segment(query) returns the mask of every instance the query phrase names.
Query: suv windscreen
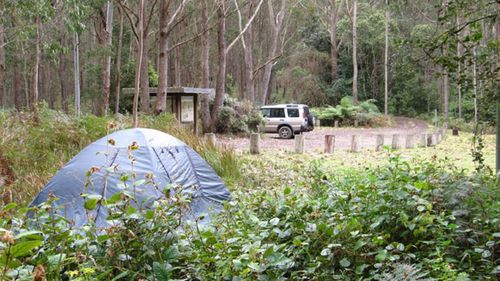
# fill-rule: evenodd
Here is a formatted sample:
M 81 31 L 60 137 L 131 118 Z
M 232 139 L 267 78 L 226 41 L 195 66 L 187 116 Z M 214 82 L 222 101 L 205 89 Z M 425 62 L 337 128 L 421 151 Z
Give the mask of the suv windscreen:
M 283 118 L 285 117 L 285 113 L 283 108 L 271 108 L 270 111 L 270 117 L 273 118 Z
M 289 118 L 300 117 L 299 113 L 299 109 L 295 108 L 291 109 L 292 108 L 288 108 L 287 111 L 288 116 Z

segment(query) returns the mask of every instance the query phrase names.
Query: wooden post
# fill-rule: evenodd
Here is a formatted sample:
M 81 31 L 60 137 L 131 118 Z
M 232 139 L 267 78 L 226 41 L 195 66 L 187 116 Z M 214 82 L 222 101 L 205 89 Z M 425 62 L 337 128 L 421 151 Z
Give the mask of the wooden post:
M 423 134 L 421 134 L 420 138 L 420 142 L 419 146 L 423 147 L 427 147 L 427 134 L 425 133 Z
M 252 133 L 250 137 L 250 154 L 260 154 L 260 134 L 256 133 Z
M 358 152 L 358 136 L 356 135 L 352 135 L 351 142 L 351 150 L 349 151 L 354 152 Z
M 392 148 L 395 149 L 400 149 L 399 136 L 398 134 L 394 134 L 392 140 Z
M 358 119 L 356 118 L 354 121 L 354 127 L 358 127 L 359 123 Z
M 304 144 L 305 136 L 302 134 L 299 134 L 295 135 L 295 152 L 300 154 L 304 153 Z
M 340 121 L 336 120 L 334 122 L 334 127 L 337 128 L 339 127 L 339 122 Z
M 411 135 L 406 135 L 405 148 L 411 149 L 414 148 L 414 135 L 410 134 Z
M 325 135 L 325 141 L 324 145 L 325 145 L 324 149 L 324 153 L 326 153 L 330 154 L 334 152 L 335 140 L 335 136 L 333 135 Z
M 213 133 L 206 133 L 205 136 L 205 141 L 210 144 L 214 146 L 216 146 L 216 135 Z
M 459 134 L 459 129 L 456 127 L 454 127 L 452 131 L 452 135 L 454 136 L 458 136 Z
M 376 145 L 375 150 L 377 151 L 381 151 L 383 149 L 384 143 L 384 136 L 382 135 L 377 135 L 376 138 Z
M 314 119 L 315 123 L 315 127 L 320 128 L 321 127 L 321 123 L 319 118 L 316 118 Z
M 436 144 L 436 134 L 428 134 L 427 137 L 427 146 L 435 146 Z
M 438 111 L 439 110 L 435 109 L 435 127 L 438 128 Z

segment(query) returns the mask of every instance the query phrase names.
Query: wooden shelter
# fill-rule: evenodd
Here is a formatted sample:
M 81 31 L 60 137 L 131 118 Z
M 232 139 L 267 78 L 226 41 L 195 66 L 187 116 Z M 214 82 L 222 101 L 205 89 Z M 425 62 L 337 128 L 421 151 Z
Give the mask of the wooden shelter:
M 198 120 L 199 96 L 203 94 L 210 95 L 214 95 L 215 90 L 211 88 L 202 88 L 180 87 L 169 87 L 167 90 L 167 99 L 166 112 L 172 113 L 180 123 L 188 126 L 192 125 L 194 133 L 198 133 Z M 156 100 L 156 97 L 159 89 L 155 87 L 150 87 L 149 91 L 151 99 L 151 103 L 154 104 Z M 121 92 L 125 95 L 134 95 L 134 88 L 124 88 Z

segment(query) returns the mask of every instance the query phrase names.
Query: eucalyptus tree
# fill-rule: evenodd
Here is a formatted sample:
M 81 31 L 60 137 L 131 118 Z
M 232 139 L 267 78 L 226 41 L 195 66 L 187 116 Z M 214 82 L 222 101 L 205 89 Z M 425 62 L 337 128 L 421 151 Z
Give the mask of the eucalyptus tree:
M 178 17 L 185 7 L 189 0 L 182 0 L 175 8 L 174 3 L 176 1 L 168 0 L 160 0 L 159 15 L 159 30 L 160 34 L 159 41 L 159 58 L 158 56 L 159 81 L 157 98 L 154 112 L 158 114 L 165 111 L 166 105 L 168 82 L 168 57 L 169 49 L 168 38 Z M 174 6 L 173 11 L 170 11 L 172 5 Z M 176 71 L 180 71 L 178 68 Z

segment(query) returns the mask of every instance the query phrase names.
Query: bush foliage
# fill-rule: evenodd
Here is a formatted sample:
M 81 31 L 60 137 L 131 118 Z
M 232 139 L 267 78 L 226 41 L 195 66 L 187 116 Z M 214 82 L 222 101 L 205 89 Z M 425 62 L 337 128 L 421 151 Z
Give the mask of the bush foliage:
M 131 194 L 125 191 L 105 200 L 90 197 L 85 204 L 90 213 L 98 201 L 109 208 L 112 219 L 118 223 L 103 230 L 90 223 L 78 230 L 62 217 L 55 216 L 50 202 L 31 210 L 37 214 L 30 220 L 25 219 L 26 208 L 19 208 L 14 204 L 5 205 L 1 213 L 10 215 L 0 220 L 3 279 L 30 280 L 42 270 L 49 280 L 291 280 L 496 280 L 500 272 L 498 247 L 500 242 L 500 195 L 497 191 L 497 183 L 492 175 L 477 175 L 467 176 L 456 170 L 449 170 L 448 164 L 434 161 L 411 165 L 393 154 L 385 166 L 361 171 L 353 170 L 329 172 L 318 162 L 293 170 L 295 181 L 268 188 L 275 177 L 263 174 L 258 163 L 251 161 L 243 164 L 243 184 L 233 192 L 232 201 L 227 203 L 224 210 L 208 224 L 182 220 L 183 215 L 189 208 L 190 197 L 178 186 L 165 186 L 165 194 L 176 194 L 156 202 L 155 209 L 145 210 L 136 209 Z
M 388 125 L 391 121 L 382 115 L 375 104 L 375 100 L 367 100 L 362 102 L 355 106 L 351 97 L 347 96 L 342 98 L 339 104 L 335 107 L 331 106 L 320 108 L 313 108 L 312 110 L 316 117 L 320 119 L 323 125 L 333 125 L 335 121 L 339 121 L 340 124 L 345 125 L 351 125 L 355 124 L 355 120 L 357 120 L 359 125 L 364 126 L 375 127 Z

